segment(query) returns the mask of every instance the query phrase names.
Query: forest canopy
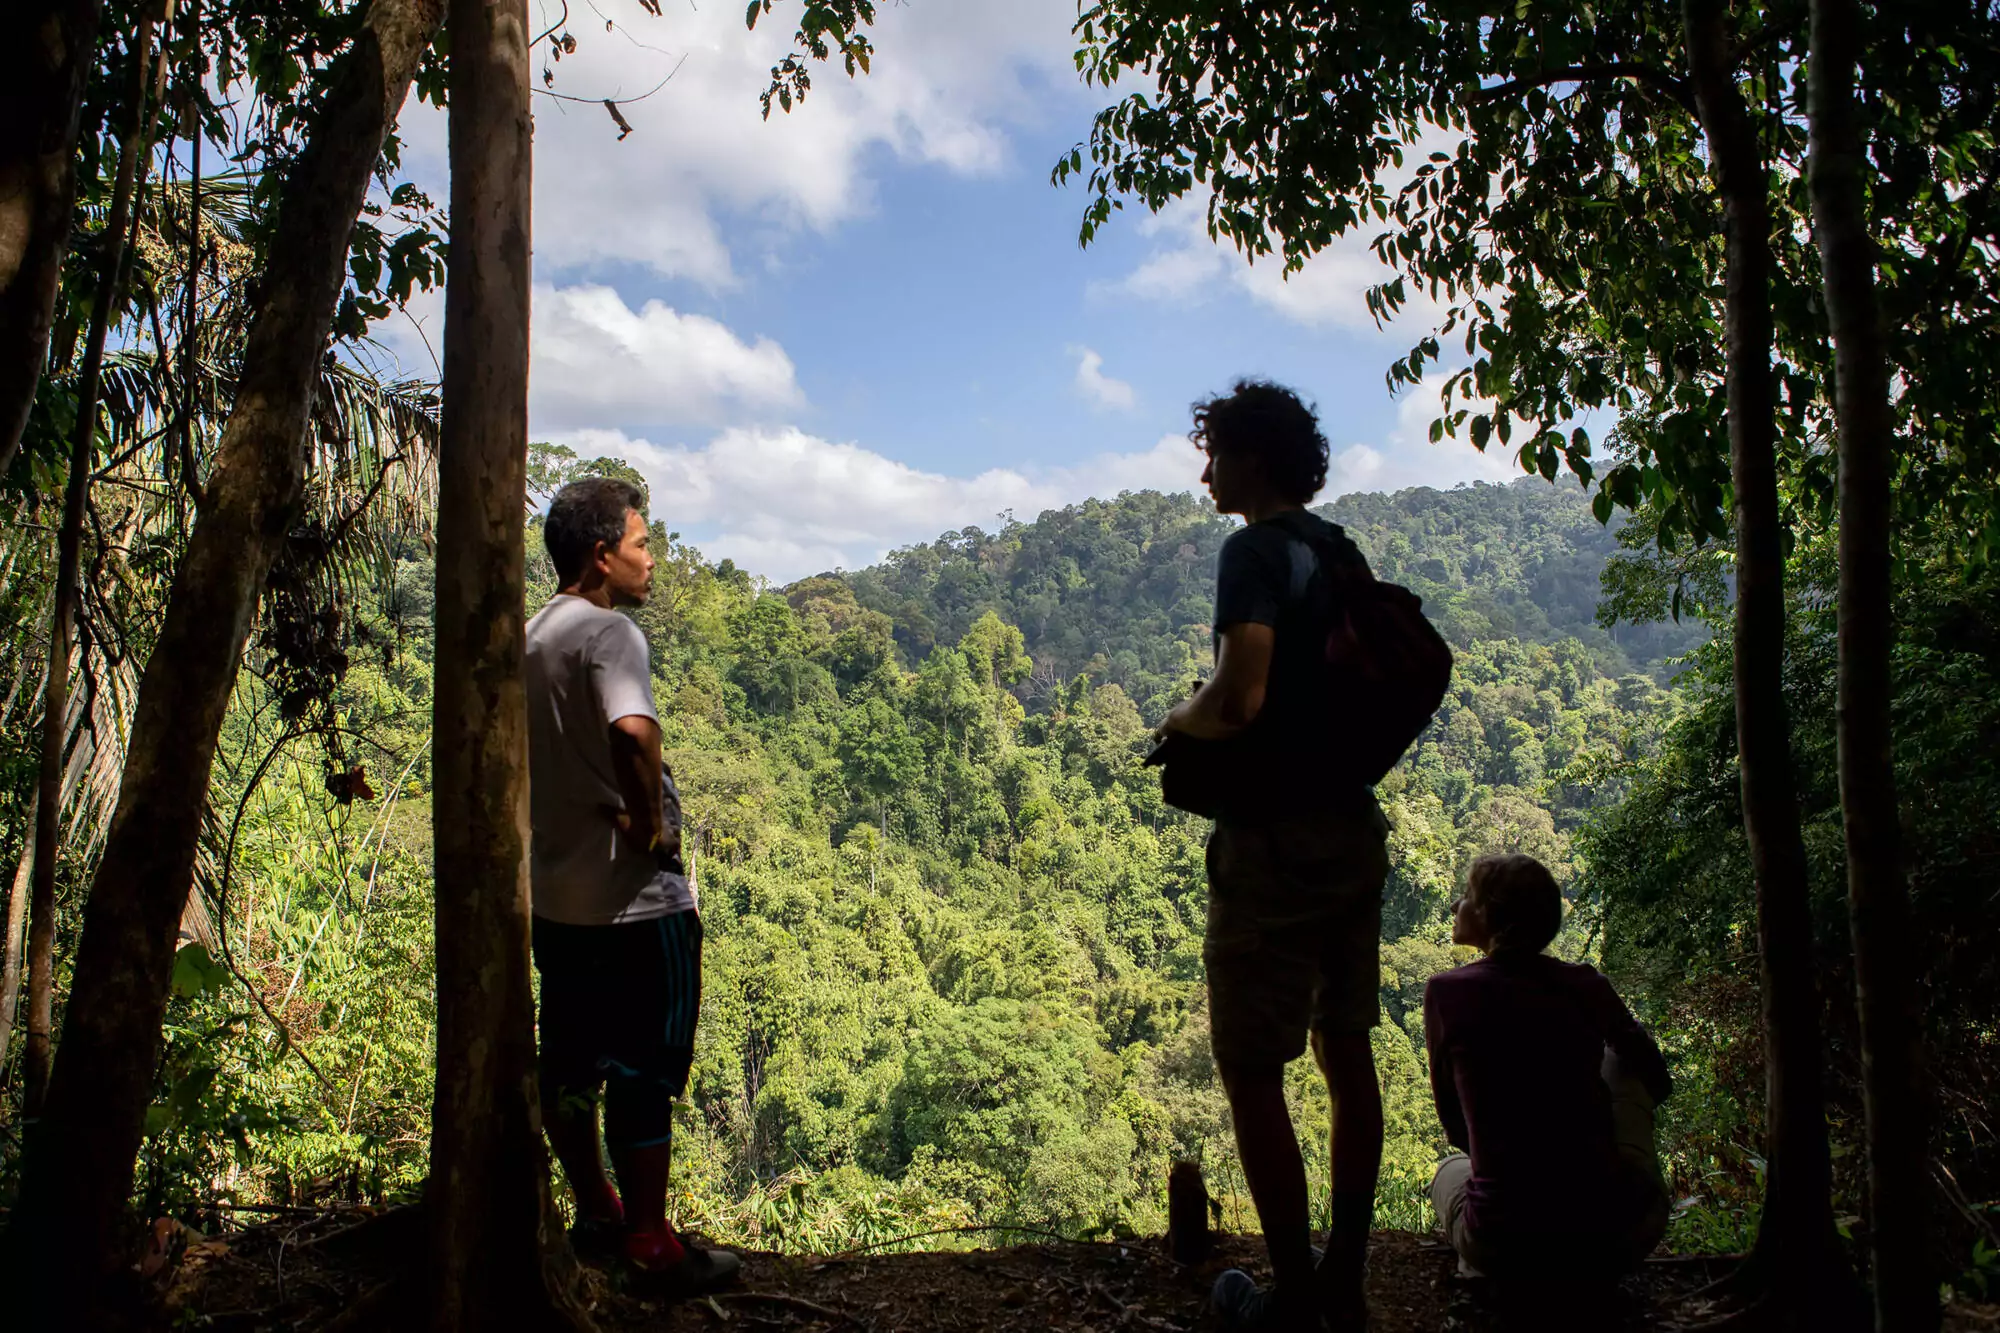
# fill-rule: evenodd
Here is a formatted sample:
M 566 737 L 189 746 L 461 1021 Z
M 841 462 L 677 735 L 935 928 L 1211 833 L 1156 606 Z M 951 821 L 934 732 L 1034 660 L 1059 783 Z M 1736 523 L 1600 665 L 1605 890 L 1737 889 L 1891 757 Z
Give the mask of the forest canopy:
M 1231 525 L 1189 496 L 1135 493 L 897 552 L 878 566 L 774 587 L 655 528 L 663 557 L 652 602 L 636 614 L 651 646 L 667 756 L 681 782 L 710 947 L 703 1033 L 677 1168 L 691 1220 L 725 1239 L 830 1250 L 961 1221 L 1022 1222 L 1078 1235 L 1155 1233 L 1164 1226 L 1164 1169 L 1177 1156 L 1202 1159 L 1239 1220 L 1246 1205 L 1207 1048 L 1199 953 L 1205 824 L 1164 806 L 1141 757 L 1148 727 L 1208 663 L 1206 628 L 1215 552 Z M 422 1181 L 432 1039 L 427 723 L 431 564 L 411 545 L 346 618 L 336 738 L 288 725 L 270 679 L 247 678 L 225 729 L 219 807 L 243 812 L 232 832 L 229 968 L 215 939 L 188 941 L 176 966 L 168 1046 L 142 1157 L 142 1210 L 198 1216 L 206 1205 L 396 1199 Z M 1392 1124 L 1384 1221 L 1426 1226 L 1423 1190 L 1441 1144 L 1424 1075 L 1419 998 L 1425 977 L 1453 961 L 1443 915 L 1466 864 L 1486 850 L 1540 855 L 1583 900 L 1578 832 L 1621 796 L 1676 715 L 1667 685 L 1706 634 L 1696 624 L 1600 627 L 1594 586 L 1618 548 L 1578 490 L 1524 483 L 1346 497 L 1324 511 L 1347 524 L 1383 573 L 1424 591 L 1460 654 L 1457 683 L 1436 724 L 1382 791 L 1395 828 L 1378 1047 Z M 1704 1160 L 1683 1168 L 1719 1217 L 1743 1208 L 1748 1165 Z M 1595 951 L 1596 916 L 1580 911 L 1564 948 Z M 531 606 L 554 591 L 546 557 L 533 557 Z M 1296 1108 L 1307 1126 L 1326 1118 L 1301 1081 Z M 1696 1243 L 1735 1244 L 1728 1223 Z

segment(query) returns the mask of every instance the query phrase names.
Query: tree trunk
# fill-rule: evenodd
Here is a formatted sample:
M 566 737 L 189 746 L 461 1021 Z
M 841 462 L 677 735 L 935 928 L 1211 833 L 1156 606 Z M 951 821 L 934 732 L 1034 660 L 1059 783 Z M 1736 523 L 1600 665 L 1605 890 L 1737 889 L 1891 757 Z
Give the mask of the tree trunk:
M 1937 1278 L 1926 1215 L 1927 1128 L 1919 1086 L 1919 1035 L 1914 999 L 1909 890 L 1902 863 L 1897 791 L 1891 749 L 1892 568 L 1890 555 L 1891 471 L 1895 429 L 1889 396 L 1888 360 L 1875 281 L 1877 255 L 1866 219 L 1864 146 L 1854 85 L 1861 44 L 1861 18 L 1856 0 L 1811 0 L 1810 195 L 1834 350 L 1838 465 L 1838 761 L 1862 1055 L 1876 1328 L 1884 1333 L 1920 1333 L 1938 1328 Z
M 1807 864 L 1796 792 L 1783 673 L 1786 614 L 1784 549 L 1779 505 L 1770 280 L 1773 265 L 1767 165 L 1736 81 L 1734 37 L 1722 0 L 1682 0 L 1691 79 L 1725 214 L 1727 411 L 1737 550 L 1734 640 L 1734 688 L 1743 817 L 1756 888 L 1768 1125 L 1766 1195 L 1753 1258 L 1753 1277 L 1780 1317 L 1821 1327 L 1852 1316 L 1831 1206 L 1831 1163 L 1825 1118 L 1821 1019 L 1815 979 Z
M 52 1047 L 55 887 L 68 715 L 68 690 L 79 587 L 82 534 L 96 443 L 100 378 L 106 341 L 117 304 L 138 163 L 144 151 L 145 87 L 153 24 L 150 16 L 142 19 L 135 44 L 130 126 L 120 146 L 112 203 L 101 242 L 100 269 L 77 392 L 76 413 L 66 481 L 44 692 L 30 907 L 28 965 L 29 1010 L 24 1057 L 24 1120 L 31 1125 L 39 1118 L 47 1095 Z
M 70 236 L 75 192 L 75 159 L 83 92 L 96 58 L 101 5 L 98 0 L 29 0 L 9 23 L 19 58 L 0 82 L 0 124 L 9 127 L 0 137 L 0 477 L 10 468 L 37 391 L 47 351 L 62 264 Z
M 340 56 L 318 123 L 286 182 L 264 270 L 263 300 L 248 333 L 236 395 L 201 513 L 175 577 L 159 639 L 142 677 L 119 800 L 92 889 L 45 1116 L 25 1148 L 21 1194 L 9 1237 L 12 1262 L 33 1264 L 34 1281 L 15 1286 L 74 1312 L 120 1261 L 119 1229 L 153 1080 L 178 926 L 190 884 L 216 740 L 260 591 L 302 497 L 307 412 L 345 271 L 348 240 L 385 138 L 442 14 L 443 0 L 374 0 L 350 49 Z
M 24 949 L 37 820 L 31 807 L 28 830 L 12 882 L 5 913 L 5 938 L 0 944 L 0 1070 L 4 1070 L 19 1012 L 18 1006 L 23 975 Z
M 531 989 L 527 722 L 523 672 L 525 617 L 524 527 L 526 476 L 531 161 L 526 0 L 451 0 L 448 24 L 452 243 L 448 260 L 437 539 L 433 764 L 437 973 L 437 1064 L 426 1210 L 430 1233 L 428 1322 L 435 1330 L 590 1327 L 575 1291 L 576 1270 L 551 1200 L 538 1112 Z

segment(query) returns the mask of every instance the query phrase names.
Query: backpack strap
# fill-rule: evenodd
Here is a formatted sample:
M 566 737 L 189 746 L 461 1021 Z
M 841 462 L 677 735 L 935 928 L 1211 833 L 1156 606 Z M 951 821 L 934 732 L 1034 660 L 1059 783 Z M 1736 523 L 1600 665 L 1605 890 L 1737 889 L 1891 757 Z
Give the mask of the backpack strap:
M 1318 533 L 1304 523 L 1295 521 L 1288 513 L 1277 520 L 1289 539 L 1290 570 L 1289 597 L 1293 604 L 1302 601 L 1308 589 L 1313 573 L 1324 570 L 1327 575 L 1325 589 L 1330 606 L 1338 594 L 1336 589 L 1362 582 L 1373 582 L 1372 571 L 1365 578 L 1327 559 L 1328 551 L 1322 548 L 1330 544 L 1318 540 Z

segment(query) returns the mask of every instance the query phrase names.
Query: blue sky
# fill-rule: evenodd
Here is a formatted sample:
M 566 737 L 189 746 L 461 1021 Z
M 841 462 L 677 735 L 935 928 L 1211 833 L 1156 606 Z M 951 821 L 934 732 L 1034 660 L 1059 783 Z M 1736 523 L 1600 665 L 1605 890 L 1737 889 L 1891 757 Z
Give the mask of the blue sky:
M 572 6 L 578 51 L 554 67 L 557 91 L 590 98 L 640 93 L 676 71 L 661 91 L 624 109 L 635 131 L 621 142 L 601 107 L 536 99 L 536 299 L 531 417 L 535 436 L 629 459 L 653 481 L 655 513 L 705 549 L 779 581 L 870 562 L 897 545 L 1126 488 L 1194 488 L 1200 460 L 1184 438 L 1188 403 L 1246 373 L 1280 379 L 1318 402 L 1335 458 L 1329 493 L 1518 476 L 1509 459 L 1481 457 L 1464 442 L 1425 443 L 1436 395 L 1427 389 L 1391 399 L 1382 372 L 1435 318 L 1424 308 L 1382 333 L 1368 321 L 1361 291 L 1382 273 L 1357 234 L 1288 282 L 1269 261 L 1253 267 L 1203 233 L 1199 200 L 1158 218 L 1122 213 L 1086 251 L 1076 244 L 1084 191 L 1051 187 L 1048 167 L 1082 137 L 1108 94 L 1074 80 L 1069 0 L 919 0 L 882 8 L 873 73 L 852 83 L 828 68 L 792 116 L 761 120 L 756 97 L 783 46 L 785 2 L 751 35 L 737 6 L 673 6 L 655 19 L 630 0 Z M 444 198 L 443 118 L 413 109 L 405 122 L 412 172 Z M 429 357 L 407 324 L 389 324 L 383 339 L 415 369 Z M 441 300 L 415 310 L 436 347 Z

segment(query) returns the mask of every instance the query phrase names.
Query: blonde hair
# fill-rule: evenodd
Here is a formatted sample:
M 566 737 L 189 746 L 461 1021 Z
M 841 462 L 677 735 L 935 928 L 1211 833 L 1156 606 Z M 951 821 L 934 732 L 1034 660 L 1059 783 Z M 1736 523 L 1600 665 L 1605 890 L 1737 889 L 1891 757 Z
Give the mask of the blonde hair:
M 1552 943 L 1560 929 L 1563 917 L 1563 896 L 1549 869 L 1535 858 L 1522 854 L 1497 854 L 1478 857 L 1468 873 L 1467 892 L 1475 898 L 1488 931 L 1491 951 L 1539 952 Z

